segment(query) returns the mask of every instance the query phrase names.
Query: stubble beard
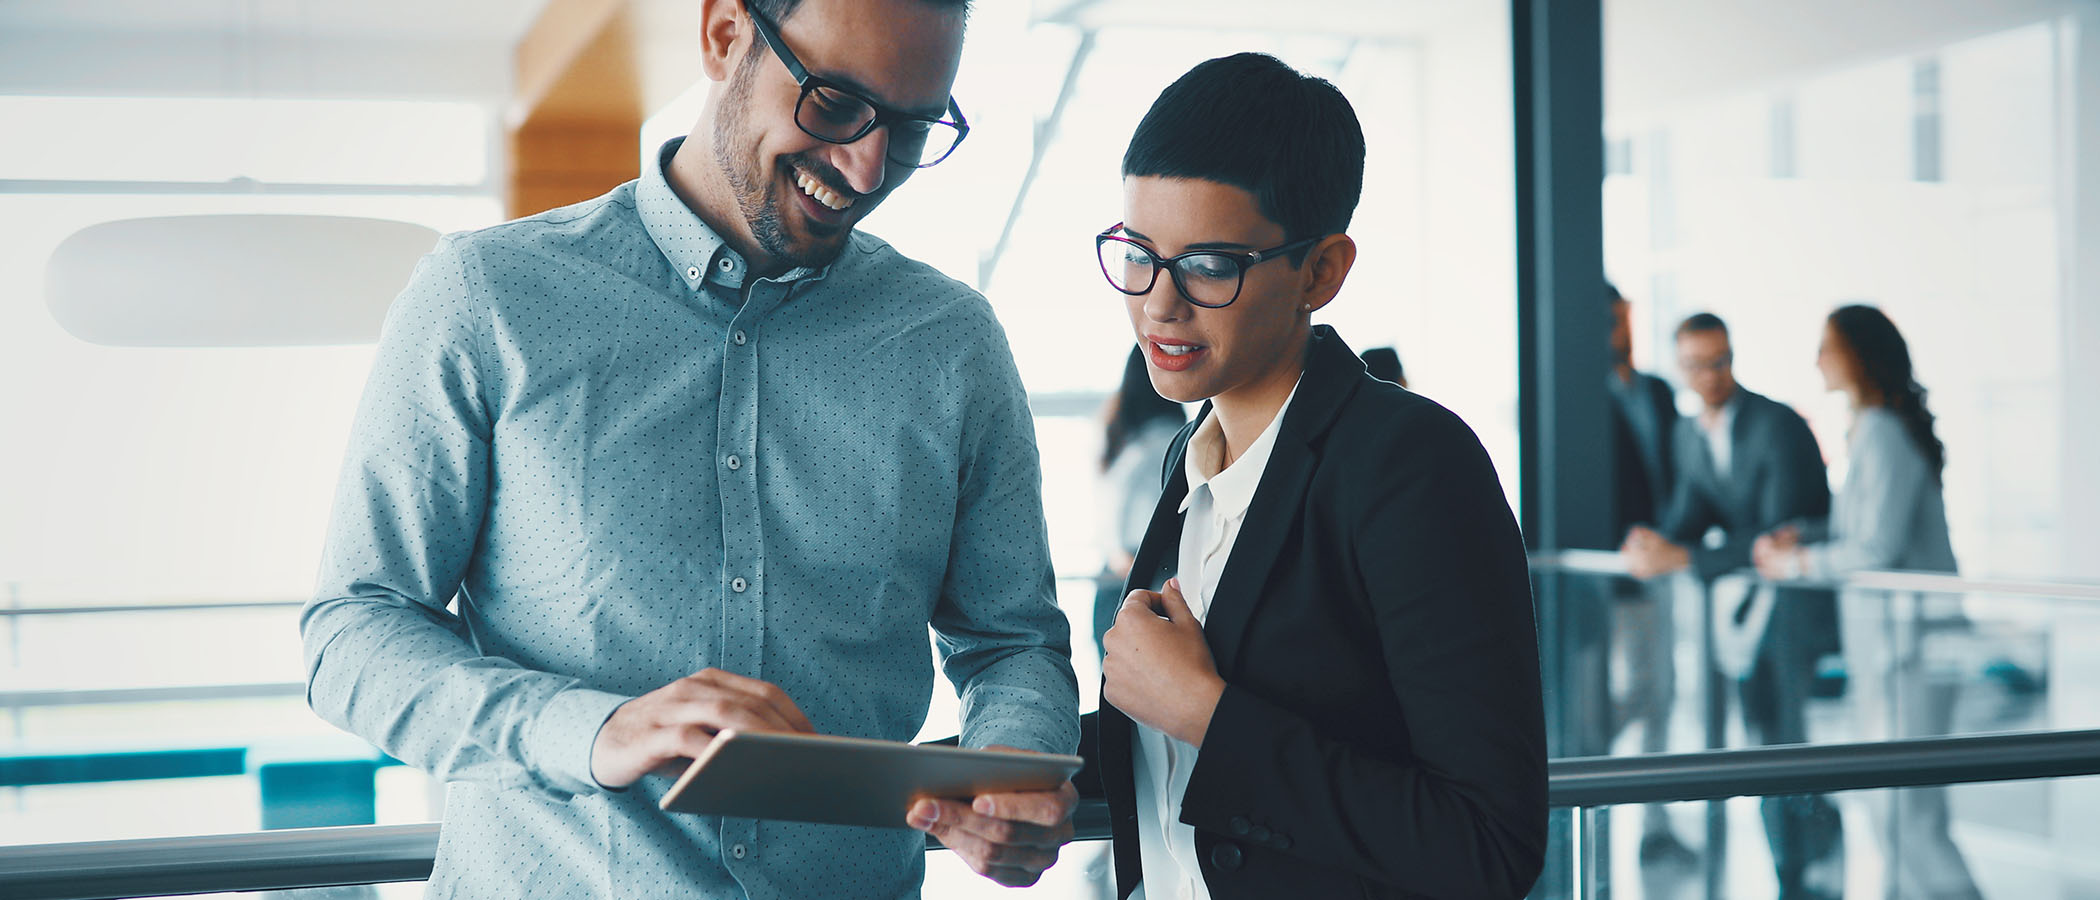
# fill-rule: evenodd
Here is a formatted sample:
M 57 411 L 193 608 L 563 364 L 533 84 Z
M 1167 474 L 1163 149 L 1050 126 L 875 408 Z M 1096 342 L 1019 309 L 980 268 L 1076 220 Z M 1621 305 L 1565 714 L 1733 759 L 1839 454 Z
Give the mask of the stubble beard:
M 715 162 L 727 180 L 742 216 L 761 252 L 791 267 L 821 267 L 834 261 L 843 250 L 845 241 L 799 248 L 792 246 L 785 231 L 776 193 L 777 182 L 770 177 L 766 166 L 746 151 L 756 146 L 749 134 L 749 106 L 753 92 L 752 86 L 761 57 L 751 52 L 740 62 L 719 108 L 712 141 Z

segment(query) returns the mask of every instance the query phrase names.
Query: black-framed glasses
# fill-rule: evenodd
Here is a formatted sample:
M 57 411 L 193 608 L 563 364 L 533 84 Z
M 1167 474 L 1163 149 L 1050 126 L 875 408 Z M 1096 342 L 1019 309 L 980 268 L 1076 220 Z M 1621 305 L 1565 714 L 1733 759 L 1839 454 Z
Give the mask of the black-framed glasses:
M 1259 251 L 1195 250 L 1164 258 L 1150 248 L 1117 232 L 1125 227 L 1121 222 L 1096 235 L 1097 253 L 1102 272 L 1112 286 L 1126 295 L 1144 295 L 1153 288 L 1161 268 L 1166 269 L 1184 297 L 1199 307 L 1222 308 L 1234 302 L 1242 289 L 1246 270 L 1253 265 L 1283 255 L 1321 240 L 1326 235 L 1317 235 Z
M 829 143 L 848 144 L 859 140 L 881 126 L 891 128 L 887 158 L 893 165 L 926 169 L 946 159 L 967 135 L 970 126 L 951 95 L 948 101 L 946 119 L 892 109 L 848 88 L 809 72 L 786 46 L 775 25 L 747 2 L 744 7 L 756 30 L 802 89 L 796 104 L 795 122 L 804 133 Z

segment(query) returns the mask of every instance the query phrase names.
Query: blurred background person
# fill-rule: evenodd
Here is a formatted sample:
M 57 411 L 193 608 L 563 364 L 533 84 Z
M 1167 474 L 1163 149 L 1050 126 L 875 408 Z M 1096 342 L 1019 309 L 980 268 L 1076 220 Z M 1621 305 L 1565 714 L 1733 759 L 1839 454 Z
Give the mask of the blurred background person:
M 1360 354 L 1370 375 L 1375 378 L 1404 387 L 1409 387 L 1402 364 L 1395 348 L 1387 346 L 1367 348 Z
M 1894 323 L 1873 306 L 1848 305 L 1827 317 L 1816 363 L 1829 390 L 1844 392 L 1855 415 L 1848 435 L 1847 470 L 1828 517 L 1782 528 L 1756 541 L 1753 553 L 1759 572 L 1769 578 L 1837 578 L 1870 568 L 1956 573 L 1942 489 L 1945 454 L 1904 340 Z M 1841 625 L 1855 723 L 1868 731 L 1858 739 L 1932 736 L 1950 732 L 1958 681 L 1929 672 L 1920 650 L 1925 633 L 1967 627 L 1956 597 L 1940 594 L 1901 605 L 1914 613 L 1896 620 L 1899 598 L 1878 592 L 1848 599 Z M 1960 851 L 1950 837 L 1947 792 L 1939 786 L 1863 793 L 1888 860 L 1887 896 L 1909 898 L 1972 898 L 1980 896 Z
M 1124 582 L 1162 490 L 1164 452 L 1187 420 L 1182 405 L 1159 395 L 1153 388 L 1139 347 L 1130 347 L 1119 388 L 1103 405 L 1104 437 L 1096 495 L 1105 564 L 1096 577 L 1097 587 L 1092 618 L 1094 645 L 1098 657 L 1103 633 L 1111 626 L 1124 598 Z
M 1679 364 L 1703 408 L 1697 417 L 1681 419 L 1675 434 L 1676 481 L 1657 528 L 1633 526 L 1621 550 L 1634 577 L 1646 579 L 1688 570 L 1709 587 L 1719 577 L 1751 566 L 1755 539 L 1789 522 L 1828 515 L 1830 499 L 1825 466 L 1807 422 L 1787 406 L 1740 387 L 1732 373 L 1733 351 L 1726 324 L 1717 316 L 1702 312 L 1685 319 L 1675 332 Z M 1827 592 L 1794 589 L 1751 591 L 1727 610 L 1716 609 L 1717 629 L 1736 628 L 1754 649 L 1739 679 L 1743 719 L 1751 740 L 1764 745 L 1806 742 L 1805 706 L 1818 657 L 1837 648 L 1834 602 Z M 1841 833 L 1836 808 L 1820 794 L 1765 798 L 1761 805 L 1782 898 L 1835 897 L 1843 888 Z M 1718 528 L 1721 540 L 1710 546 L 1703 538 Z
M 1659 505 L 1669 494 L 1673 482 L 1672 439 L 1679 419 L 1673 389 L 1661 378 L 1634 368 L 1630 303 L 1608 281 L 1602 286 L 1612 318 L 1610 345 L 1613 368 L 1608 380 L 1611 399 L 1615 484 L 1614 533 L 1627 536 L 1635 526 L 1653 527 L 1659 522 Z M 1641 752 L 1656 753 L 1666 751 L 1669 717 L 1675 695 L 1674 662 L 1674 592 L 1669 579 L 1643 582 L 1617 582 L 1612 606 L 1615 643 L 1626 673 L 1625 695 L 1613 705 L 1612 735 L 1637 722 L 1641 729 Z M 1664 804 L 1646 806 L 1640 852 L 1644 864 L 1672 860 L 1689 863 L 1694 854 L 1671 832 Z

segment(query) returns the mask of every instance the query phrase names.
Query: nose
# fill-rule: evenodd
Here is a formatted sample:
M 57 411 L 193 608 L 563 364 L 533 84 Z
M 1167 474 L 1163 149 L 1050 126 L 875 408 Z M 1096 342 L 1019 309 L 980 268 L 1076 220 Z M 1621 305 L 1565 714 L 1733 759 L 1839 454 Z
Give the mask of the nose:
M 1167 271 L 1161 270 L 1149 291 L 1142 296 L 1143 310 L 1150 320 L 1163 323 L 1182 321 L 1189 317 L 1194 307 L 1181 292 L 1180 288 Z
M 887 150 L 890 138 L 889 127 L 883 124 L 852 143 L 832 145 L 828 160 L 847 179 L 847 187 L 859 194 L 871 194 L 881 189 L 887 176 Z

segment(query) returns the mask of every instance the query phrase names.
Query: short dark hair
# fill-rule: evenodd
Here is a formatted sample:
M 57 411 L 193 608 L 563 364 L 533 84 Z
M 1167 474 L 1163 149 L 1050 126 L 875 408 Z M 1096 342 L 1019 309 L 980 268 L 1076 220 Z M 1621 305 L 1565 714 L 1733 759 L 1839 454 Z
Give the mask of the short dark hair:
M 755 7 L 763 15 L 776 24 L 783 22 L 801 6 L 803 0 L 743 0 L 748 6 Z M 971 8 L 972 0 L 924 0 L 939 6 L 948 7 L 967 15 Z
M 1366 348 L 1360 355 L 1370 375 L 1383 381 L 1405 385 L 1404 369 L 1395 348 L 1387 346 Z
M 1720 332 L 1724 338 L 1728 336 L 1728 329 L 1724 321 L 1714 314 L 1703 312 L 1687 317 L 1676 329 L 1676 337 L 1680 339 L 1691 333 Z
M 1201 62 L 1166 88 L 1149 109 L 1135 131 L 1122 162 L 1122 175 L 1208 180 L 1241 188 L 1253 194 L 1262 215 L 1284 227 L 1286 241 L 1345 232 L 1361 195 L 1365 152 L 1364 134 L 1351 105 L 1335 86 L 1323 78 L 1304 75 L 1266 53 L 1242 53 Z M 1293 253 L 1292 264 L 1301 264 L 1309 247 Z
M 1607 280 L 1603 284 L 1604 295 L 1608 305 L 1615 305 L 1626 302 L 1624 297 L 1614 284 Z

